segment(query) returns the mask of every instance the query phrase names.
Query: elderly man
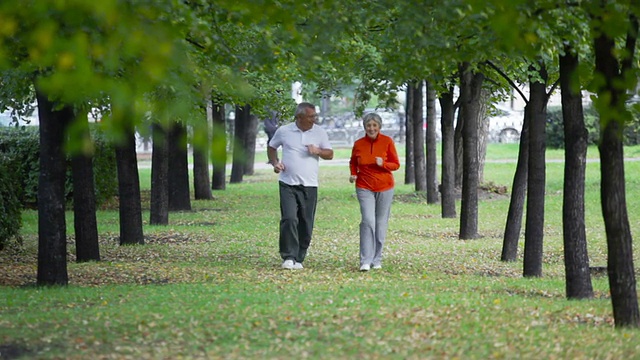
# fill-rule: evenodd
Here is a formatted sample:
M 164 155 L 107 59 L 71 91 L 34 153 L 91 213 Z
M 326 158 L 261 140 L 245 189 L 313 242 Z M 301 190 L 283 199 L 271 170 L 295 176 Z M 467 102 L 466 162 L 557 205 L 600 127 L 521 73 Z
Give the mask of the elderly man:
M 317 201 L 318 185 L 319 159 L 329 160 L 333 159 L 333 151 L 326 132 L 323 128 L 315 124 L 317 117 L 315 105 L 304 102 L 298 105 L 295 112 L 295 121 L 286 125 L 279 127 L 268 144 L 267 151 L 269 161 L 273 166 L 274 172 L 279 174 L 279 190 L 281 218 L 280 223 L 279 248 L 282 261 L 282 269 L 302 269 L 304 260 L 311 241 Z M 278 159 L 278 150 L 282 146 L 282 159 Z

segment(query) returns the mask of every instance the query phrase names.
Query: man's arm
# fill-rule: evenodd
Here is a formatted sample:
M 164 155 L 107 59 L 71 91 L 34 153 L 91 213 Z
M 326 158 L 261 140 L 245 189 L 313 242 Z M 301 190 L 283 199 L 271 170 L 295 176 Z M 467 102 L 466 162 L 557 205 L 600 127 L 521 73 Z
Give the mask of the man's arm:
M 333 159 L 334 154 L 333 149 L 323 149 L 317 146 L 313 145 L 308 145 L 307 147 L 310 154 L 313 155 L 317 155 L 321 158 L 325 160 L 329 160 Z
M 270 147 L 272 146 L 267 146 L 267 152 L 268 160 L 270 164 L 274 165 L 278 162 L 279 162 L 277 149 Z
M 329 160 L 333 159 L 334 155 L 334 153 L 333 149 L 320 149 L 319 154 L 318 152 L 319 157 L 325 160 Z
M 277 149 L 270 147 L 272 146 L 267 146 L 267 152 L 269 163 L 273 166 L 274 170 L 274 172 L 279 173 L 285 169 L 284 164 L 283 164 L 279 161 L 278 156 Z

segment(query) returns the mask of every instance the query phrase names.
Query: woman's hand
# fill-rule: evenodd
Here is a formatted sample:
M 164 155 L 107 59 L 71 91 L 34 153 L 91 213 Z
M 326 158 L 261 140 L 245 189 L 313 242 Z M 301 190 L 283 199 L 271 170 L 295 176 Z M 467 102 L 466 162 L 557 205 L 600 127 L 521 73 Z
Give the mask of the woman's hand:
M 356 175 L 351 175 L 349 179 L 350 184 L 351 183 L 354 183 L 356 181 L 357 177 Z

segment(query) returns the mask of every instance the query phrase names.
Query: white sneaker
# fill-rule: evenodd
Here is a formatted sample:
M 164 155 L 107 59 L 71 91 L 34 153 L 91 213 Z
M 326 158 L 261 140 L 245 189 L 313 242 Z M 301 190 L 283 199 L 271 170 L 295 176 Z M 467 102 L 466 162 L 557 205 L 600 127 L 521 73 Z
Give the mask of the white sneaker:
M 376 269 L 382 269 L 382 268 L 381 264 L 376 264 L 371 268 Z
M 293 260 L 287 259 L 289 260 L 285 260 L 282 264 L 282 268 L 285 269 L 293 269 L 295 268 L 295 264 Z
M 296 262 L 295 261 L 293 268 L 293 269 L 300 270 L 298 269 L 302 269 L 304 268 L 302 263 Z
M 370 269 L 370 265 L 368 264 L 363 264 L 362 266 L 361 264 L 360 271 L 369 271 Z

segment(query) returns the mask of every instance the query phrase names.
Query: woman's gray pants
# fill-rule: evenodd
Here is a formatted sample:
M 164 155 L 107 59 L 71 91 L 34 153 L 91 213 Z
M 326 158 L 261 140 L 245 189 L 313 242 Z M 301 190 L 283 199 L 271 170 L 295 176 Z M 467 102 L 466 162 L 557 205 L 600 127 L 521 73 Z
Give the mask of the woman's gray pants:
M 381 192 L 374 192 L 366 189 L 356 188 L 356 192 L 360 207 L 361 214 L 360 233 L 360 265 L 381 265 L 383 248 L 386 236 L 392 201 L 393 201 L 394 189 Z

